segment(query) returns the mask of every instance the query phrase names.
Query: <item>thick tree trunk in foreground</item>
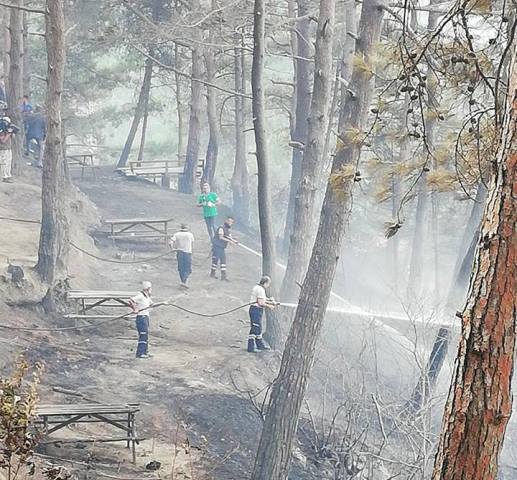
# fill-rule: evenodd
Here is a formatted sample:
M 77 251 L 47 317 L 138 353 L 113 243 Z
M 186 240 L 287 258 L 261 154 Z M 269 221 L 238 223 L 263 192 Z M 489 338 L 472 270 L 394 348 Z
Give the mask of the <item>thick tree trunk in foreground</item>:
M 7 101 L 9 108 L 9 115 L 12 121 L 21 128 L 23 127 L 21 115 L 18 108 L 22 96 L 23 78 L 23 61 L 22 20 L 23 16 L 22 11 L 16 8 L 10 8 L 9 27 L 10 46 L 9 51 L 9 65 L 8 78 L 6 92 Z M 13 138 L 11 146 L 13 170 L 18 174 L 22 163 L 23 143 L 23 132 Z M 16 0 L 11 3 L 15 6 L 23 6 L 23 0 Z
M 52 287 L 57 281 L 59 276 L 66 273 L 68 257 L 69 234 L 65 211 L 65 170 L 62 143 L 62 127 L 61 114 L 65 61 L 65 43 L 63 5 L 63 0 L 47 0 L 46 6 L 48 13 L 45 17 L 45 36 L 48 58 L 46 111 L 47 117 L 47 134 L 43 165 L 42 182 L 42 214 L 38 256 L 38 261 L 36 269 L 42 280 Z
M 183 174 L 180 183 L 180 191 L 183 193 L 193 193 L 199 156 L 201 125 L 201 117 L 203 97 L 203 84 L 201 83 L 203 72 L 203 57 L 200 46 L 192 49 L 192 56 L 190 112 L 188 136 L 186 151 L 186 156 Z
M 332 168 L 321 214 L 319 227 L 307 274 L 303 283 L 299 302 L 284 352 L 279 374 L 273 385 L 267 413 L 257 453 L 252 480 L 285 480 L 288 474 L 293 440 L 296 433 L 298 420 L 315 354 L 316 348 L 329 299 L 344 235 L 346 221 L 350 213 L 353 178 L 350 174 L 359 158 L 362 143 L 346 135 L 352 127 L 365 131 L 368 111 L 372 95 L 372 79 L 359 69 L 354 69 L 350 85 L 354 97 L 349 97 L 344 105 L 343 125 Z M 357 51 L 368 63 L 373 46 L 379 41 L 383 14 L 382 4 L 377 0 L 363 0 Z
M 148 57 L 145 62 L 144 76 L 138 100 L 133 119 L 127 139 L 116 168 L 121 168 L 126 167 L 132 146 L 136 136 L 140 122 L 145 112 L 145 106 L 149 100 L 152 77 L 153 61 Z
M 249 185 L 249 176 L 247 164 L 246 136 L 245 131 L 245 99 L 239 95 L 235 95 L 234 99 L 235 103 L 235 161 L 231 184 L 233 196 L 233 211 L 238 222 L 244 225 L 248 225 L 250 212 Z M 245 60 L 243 48 L 241 48 L 242 36 L 236 35 L 234 54 L 234 71 L 235 91 L 244 94 L 246 93 Z
M 292 230 L 286 271 L 281 291 L 281 297 L 283 301 L 292 301 L 298 297 L 298 285 L 303 281 L 313 241 L 312 231 L 318 179 L 318 175 L 322 167 L 322 156 L 325 145 L 327 128 L 329 119 L 329 106 L 331 89 L 333 77 L 332 70 L 332 58 L 335 6 L 335 0 L 328 0 L 320 3 L 320 12 L 317 30 L 315 54 L 315 71 L 310 113 L 308 120 L 309 127 L 304 149 L 299 182 L 294 204 L 294 225 L 297 227 Z
M 257 191 L 262 253 L 262 269 L 264 275 L 269 275 L 273 280 L 273 288 L 275 288 L 276 272 L 276 257 L 275 238 L 273 229 L 269 171 L 270 167 L 267 146 L 268 141 L 265 123 L 265 99 L 263 79 L 265 42 L 265 0 L 255 0 L 254 9 L 254 30 L 253 34 L 254 42 L 251 78 L 252 92 L 252 107 L 255 138 L 258 176 L 258 187 Z M 278 348 L 281 332 L 277 316 L 274 312 L 268 311 L 267 322 L 266 338 L 273 348 Z
M 308 130 L 308 119 L 310 107 L 311 79 L 312 62 L 308 60 L 311 56 L 310 31 L 309 0 L 297 0 L 297 16 L 299 20 L 295 23 L 296 41 L 295 63 L 295 84 L 296 105 L 294 118 L 295 122 L 292 140 L 303 146 L 306 142 Z M 294 228 L 294 214 L 296 198 L 301 178 L 303 151 L 300 147 L 294 147 L 292 153 L 292 167 L 289 190 L 289 197 L 284 235 L 284 243 L 287 250 Z
M 216 170 L 219 147 L 219 140 L 220 136 L 216 101 L 217 96 L 215 88 L 207 86 L 207 114 L 209 130 L 209 139 L 207 148 L 203 173 L 203 180 L 211 184 L 214 178 Z M 207 82 L 214 83 L 215 79 L 215 68 L 214 51 L 207 49 L 205 53 L 205 61 Z
M 458 349 L 455 370 L 445 409 L 441 435 L 432 480 L 493 480 L 497 478 L 498 460 L 503 444 L 506 428 L 512 412 L 511 382 L 513 373 L 517 324 L 517 211 L 515 197 L 517 182 L 517 78 L 516 52 L 514 48 L 509 81 L 508 102 L 496 166 L 497 170 L 491 183 L 484 213 L 467 302 L 462 314 L 462 333 Z
M 22 22 L 23 34 L 22 36 L 23 40 L 23 79 L 22 83 L 23 87 L 22 86 L 24 95 L 31 95 L 31 76 L 32 78 L 31 68 L 30 53 L 28 27 L 29 29 L 28 20 L 28 12 L 23 12 Z

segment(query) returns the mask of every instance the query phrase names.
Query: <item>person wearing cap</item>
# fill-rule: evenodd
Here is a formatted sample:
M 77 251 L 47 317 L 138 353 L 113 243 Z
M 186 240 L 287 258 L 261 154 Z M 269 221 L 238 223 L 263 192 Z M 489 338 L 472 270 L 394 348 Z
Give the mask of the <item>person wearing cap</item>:
M 171 248 L 176 251 L 177 262 L 177 266 L 181 282 L 180 286 L 183 288 L 189 288 L 187 282 L 192 270 L 192 256 L 194 239 L 194 235 L 189 230 L 188 226 L 185 224 L 181 224 L 180 231 L 174 234 L 171 239 Z
M 197 206 L 203 208 L 203 215 L 207 228 L 208 233 L 211 241 L 216 234 L 216 227 L 215 223 L 218 213 L 217 205 L 221 203 L 217 193 L 210 191 L 210 186 L 206 181 L 202 186 L 202 193 L 198 196 L 197 201 Z
M 274 304 L 272 300 L 267 298 L 266 290 L 271 284 L 271 277 L 264 275 L 260 280 L 258 284 L 253 287 L 251 294 L 249 311 L 250 323 L 250 330 L 248 340 L 247 352 L 256 353 L 262 351 L 270 350 L 270 348 L 262 338 L 263 332 L 262 319 L 263 321 L 264 308 L 274 308 Z
M 11 127 L 12 126 L 10 118 L 6 116 L 2 116 L 0 119 L 0 174 L 3 182 L 12 183 L 12 179 L 11 172 L 12 162 L 11 139 L 13 134 Z M 0 101 L 0 110 L 7 110 L 7 104 Z
M 147 358 L 151 356 L 148 352 L 149 319 L 150 308 L 153 302 L 151 298 L 152 284 L 148 281 L 144 281 L 142 284 L 142 290 L 134 297 L 130 298 L 129 303 L 136 315 L 136 326 L 138 333 L 138 341 L 136 353 L 136 358 Z

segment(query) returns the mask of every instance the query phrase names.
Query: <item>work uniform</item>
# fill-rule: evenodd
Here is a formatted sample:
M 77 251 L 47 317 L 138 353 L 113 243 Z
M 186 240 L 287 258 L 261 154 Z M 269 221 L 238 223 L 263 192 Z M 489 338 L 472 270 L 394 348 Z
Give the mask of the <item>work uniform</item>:
M 203 214 L 209 236 L 211 240 L 213 239 L 216 234 L 216 230 L 215 223 L 218 213 L 217 206 L 219 199 L 217 193 L 213 192 L 209 192 L 208 194 L 202 194 L 198 196 L 197 203 L 203 206 Z
M 26 147 L 27 154 L 30 154 L 30 144 L 31 140 L 35 140 L 38 146 L 38 155 L 37 166 L 42 166 L 45 145 L 46 129 L 46 121 L 44 116 L 40 113 L 29 115 L 25 123 Z
M 136 326 L 138 333 L 138 341 L 136 353 L 136 357 L 138 358 L 148 354 L 149 317 L 149 308 L 152 304 L 151 297 L 142 291 L 135 296 L 131 298 L 135 305 L 138 312 L 136 318 Z
M 9 181 L 11 178 L 12 156 L 11 147 L 11 138 L 5 143 L 0 143 L 0 174 L 3 181 Z
M 231 227 L 226 221 L 223 225 L 217 228 L 215 235 L 212 240 L 212 256 L 211 277 L 216 278 L 216 272 L 218 265 L 220 265 L 221 275 L 221 280 L 227 280 L 226 252 L 226 248 L 229 242 L 227 239 L 231 239 Z
M 251 304 L 249 308 L 250 326 L 250 330 L 248 340 L 248 352 L 254 352 L 257 350 L 269 350 L 262 337 L 263 331 L 263 321 L 264 307 L 258 303 L 258 299 L 265 301 L 267 300 L 266 292 L 264 287 L 258 284 L 253 287 L 251 294 L 250 301 Z
M 181 231 L 175 234 L 174 234 L 171 240 L 174 248 L 176 251 L 178 272 L 179 272 L 180 279 L 183 285 L 186 285 L 188 279 L 192 271 L 192 249 L 194 241 L 194 237 L 192 233 L 187 231 Z

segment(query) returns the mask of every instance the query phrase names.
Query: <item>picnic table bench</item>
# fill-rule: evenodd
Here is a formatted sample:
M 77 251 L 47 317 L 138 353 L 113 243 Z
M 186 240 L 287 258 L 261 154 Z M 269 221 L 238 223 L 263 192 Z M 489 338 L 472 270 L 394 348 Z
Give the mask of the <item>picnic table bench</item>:
M 66 161 L 68 166 L 77 167 L 81 167 L 81 179 L 84 175 L 85 168 L 90 168 L 93 174 L 94 179 L 96 179 L 96 174 L 95 169 L 96 167 L 94 163 L 95 154 L 91 153 L 82 153 L 78 154 L 66 154 Z
M 79 442 L 87 442 L 91 441 L 102 442 L 114 442 L 125 441 L 128 448 L 132 448 L 132 455 L 133 463 L 136 463 L 136 446 L 140 441 L 137 435 L 135 420 L 136 413 L 140 410 L 139 404 L 101 404 L 90 403 L 86 404 L 71 404 L 39 405 L 36 410 L 36 418 L 34 424 L 43 427 L 43 434 L 49 435 L 58 431 L 71 424 L 105 423 L 117 428 L 126 434 L 122 437 L 103 437 L 95 440 L 89 439 L 75 440 Z
M 157 218 L 138 218 L 116 219 L 108 219 L 104 220 L 105 224 L 109 225 L 110 229 L 110 233 L 109 238 L 114 240 L 119 239 L 152 238 L 162 238 L 166 244 L 169 238 L 169 224 L 173 219 L 169 217 L 159 217 Z
M 119 172 L 124 174 L 127 178 L 136 178 L 140 177 L 150 179 L 154 182 L 160 179 L 164 183 L 169 182 L 171 176 L 177 179 L 183 174 L 184 168 L 184 164 L 178 160 L 164 160 L 138 161 L 130 161 L 128 167 L 123 167 L 118 169 Z M 201 178 L 204 168 L 204 159 L 199 159 L 196 169 L 196 176 Z
M 79 312 L 80 317 L 74 314 L 74 318 L 86 318 L 85 313 L 96 307 L 106 307 L 110 308 L 119 307 L 124 307 L 131 308 L 128 300 L 138 294 L 137 292 L 119 291 L 105 291 L 83 290 L 70 290 L 67 295 L 69 300 L 76 300 L 80 306 Z M 99 318 L 99 314 L 93 317 Z

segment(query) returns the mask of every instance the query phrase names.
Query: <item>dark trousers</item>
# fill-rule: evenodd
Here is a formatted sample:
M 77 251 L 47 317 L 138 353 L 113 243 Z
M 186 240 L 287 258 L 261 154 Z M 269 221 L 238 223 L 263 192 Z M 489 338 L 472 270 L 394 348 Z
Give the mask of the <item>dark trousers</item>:
M 149 316 L 137 315 L 136 320 L 136 326 L 138 333 L 138 343 L 136 353 L 136 357 L 140 357 L 143 355 L 148 353 L 148 345 L 149 323 Z
M 250 325 L 249 339 L 258 340 L 262 339 L 262 328 L 263 308 L 259 307 L 255 305 L 251 305 L 249 309 Z
M 187 252 L 181 251 L 177 251 L 177 262 L 178 270 L 181 282 L 185 284 L 187 281 L 192 271 L 192 254 Z
M 207 228 L 208 233 L 211 240 L 213 239 L 216 233 L 216 216 L 211 216 L 213 217 L 205 217 L 205 221 Z
M 221 273 L 222 277 L 226 276 L 226 256 L 225 249 L 217 246 L 212 246 L 212 263 L 211 270 L 214 275 L 217 269 L 218 265 L 220 265 Z

